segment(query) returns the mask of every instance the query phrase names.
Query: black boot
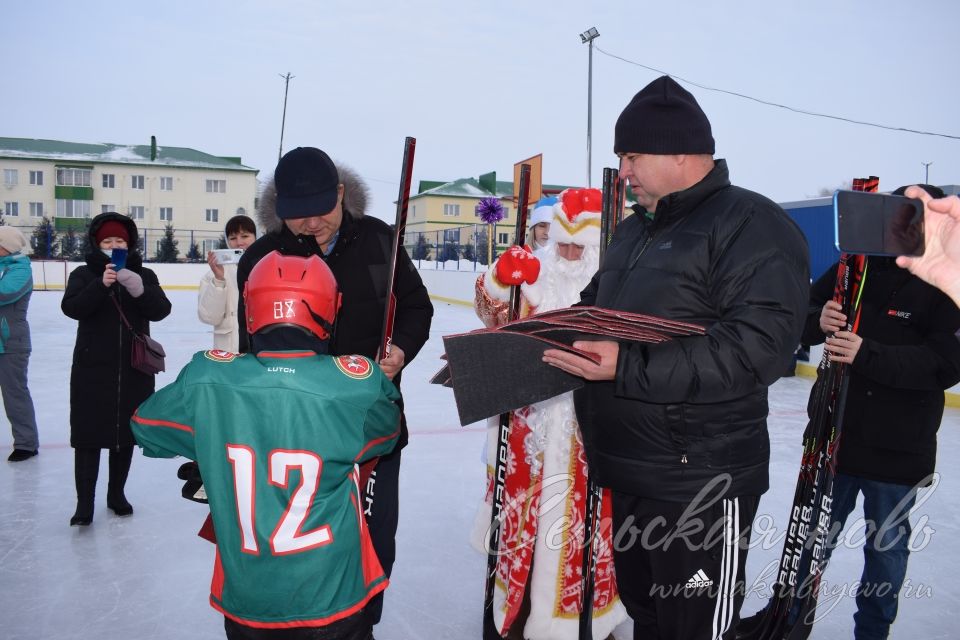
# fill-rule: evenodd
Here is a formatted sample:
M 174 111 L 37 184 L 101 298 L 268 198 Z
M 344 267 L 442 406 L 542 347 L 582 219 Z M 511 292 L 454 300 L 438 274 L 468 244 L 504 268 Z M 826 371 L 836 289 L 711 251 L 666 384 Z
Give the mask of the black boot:
M 76 511 L 70 521 L 71 526 L 77 525 L 86 526 L 92 523 L 94 511 L 94 500 L 99 467 L 100 449 L 75 448 L 75 480 L 77 495 L 77 504 Z
M 109 478 L 107 500 L 107 506 L 118 516 L 128 516 L 133 514 L 133 508 L 124 495 L 124 489 L 132 461 L 133 446 L 110 449 L 109 456 Z

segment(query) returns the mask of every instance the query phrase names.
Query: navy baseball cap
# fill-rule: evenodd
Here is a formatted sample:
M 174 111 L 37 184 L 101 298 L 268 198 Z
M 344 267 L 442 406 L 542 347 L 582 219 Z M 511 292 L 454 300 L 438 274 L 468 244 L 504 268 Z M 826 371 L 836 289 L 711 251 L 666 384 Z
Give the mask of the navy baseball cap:
M 282 219 L 302 218 L 326 215 L 333 211 L 337 203 L 339 179 L 337 168 L 328 155 L 322 150 L 312 147 L 298 147 L 285 154 L 279 161 L 274 174 L 274 179 L 276 190 L 276 214 Z

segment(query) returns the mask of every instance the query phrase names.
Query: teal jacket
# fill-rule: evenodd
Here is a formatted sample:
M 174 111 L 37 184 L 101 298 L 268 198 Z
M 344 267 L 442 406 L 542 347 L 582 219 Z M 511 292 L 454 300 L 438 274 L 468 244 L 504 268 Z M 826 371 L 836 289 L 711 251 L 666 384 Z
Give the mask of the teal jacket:
M 32 270 L 29 258 L 25 255 L 17 253 L 0 257 L 0 353 L 22 353 L 31 351 L 31 344 L 29 326 L 27 319 L 27 311 L 33 288 Z

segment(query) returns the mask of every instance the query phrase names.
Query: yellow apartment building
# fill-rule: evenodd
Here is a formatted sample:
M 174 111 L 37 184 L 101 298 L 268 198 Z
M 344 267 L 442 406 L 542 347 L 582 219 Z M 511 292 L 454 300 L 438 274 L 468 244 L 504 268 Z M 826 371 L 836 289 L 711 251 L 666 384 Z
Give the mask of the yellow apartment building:
M 431 249 L 431 258 L 436 259 L 446 244 L 479 246 L 478 254 L 486 257 L 486 234 L 489 228 L 480 218 L 476 208 L 481 199 L 491 197 L 499 198 L 507 215 L 495 226 L 494 237 L 497 254 L 514 243 L 517 207 L 513 200 L 513 181 L 497 181 L 495 171 L 475 178 L 471 177 L 445 182 L 424 180 L 420 181 L 417 193 L 410 197 L 404 246 L 412 253 L 422 235 Z M 562 185 L 543 184 L 543 196 L 557 194 L 567 187 Z M 529 202 L 531 209 L 535 202 Z
M 135 220 L 144 241 L 145 258 L 154 256 L 167 224 L 173 225 L 181 258 L 196 243 L 202 254 L 218 245 L 226 221 L 235 214 L 253 215 L 257 193 L 257 170 L 243 165 L 240 158 L 216 156 L 189 148 L 161 146 L 152 137 L 149 145 L 89 144 L 63 141 L 15 138 L 0 138 L 0 202 L 4 223 L 17 227 L 29 238 L 44 217 L 51 220 L 58 235 L 72 229 L 81 234 L 89 219 L 105 211 L 124 213 Z

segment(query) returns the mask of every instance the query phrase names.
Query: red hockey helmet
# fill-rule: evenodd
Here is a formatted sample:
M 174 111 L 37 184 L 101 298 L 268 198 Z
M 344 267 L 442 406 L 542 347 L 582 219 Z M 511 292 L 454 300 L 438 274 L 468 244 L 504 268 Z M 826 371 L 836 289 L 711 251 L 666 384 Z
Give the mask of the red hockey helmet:
M 341 298 L 335 278 L 327 265 L 316 255 L 306 258 L 298 256 L 285 256 L 276 251 L 272 251 L 260 260 L 251 271 L 243 291 L 248 333 L 253 334 L 273 325 L 291 325 L 300 327 L 323 340 L 329 338 L 336 315 L 340 308 Z

